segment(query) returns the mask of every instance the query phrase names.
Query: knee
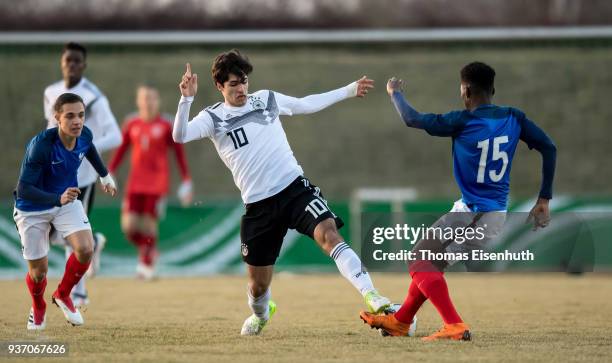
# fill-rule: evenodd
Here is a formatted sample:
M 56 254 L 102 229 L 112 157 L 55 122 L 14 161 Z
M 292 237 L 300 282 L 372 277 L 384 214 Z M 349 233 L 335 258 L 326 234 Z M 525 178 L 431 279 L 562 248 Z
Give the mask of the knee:
M 137 232 L 136 223 L 130 219 L 126 220 L 127 219 L 122 219 L 121 228 L 124 234 L 129 235 L 133 234 Z
M 155 237 L 157 236 L 158 224 L 157 219 L 151 216 L 147 215 L 142 218 L 142 232 L 150 236 Z
M 46 278 L 47 270 L 47 266 L 41 266 L 39 267 L 31 268 L 29 272 L 29 274 L 31 278 L 34 282 L 38 283 L 40 282 Z
M 88 242 L 80 244 L 77 247 L 74 251 L 77 258 L 81 263 L 88 262 L 90 261 L 93 255 L 93 243 L 92 241 L 88 241 Z
M 140 215 L 132 212 L 123 211 L 121 217 L 121 221 L 120 219 L 122 231 L 125 233 L 131 233 L 138 232 L 140 228 L 142 223 L 142 219 Z
M 155 238 L 157 237 L 157 230 L 156 226 L 145 225 L 142 230 L 141 232 L 148 236 Z
M 315 229 L 314 238 L 324 251 L 329 254 L 335 246 L 343 240 L 336 228 L 334 223 L 332 219 L 331 223 L 326 223 L 327 221 L 322 222 L 319 226 Z
M 126 235 L 132 235 L 136 233 L 136 229 L 130 224 L 122 224 L 121 226 L 122 232 Z
M 263 281 L 251 281 L 249 284 L 249 289 L 252 296 L 256 298 L 261 296 L 265 294 L 269 287 L 269 285 Z

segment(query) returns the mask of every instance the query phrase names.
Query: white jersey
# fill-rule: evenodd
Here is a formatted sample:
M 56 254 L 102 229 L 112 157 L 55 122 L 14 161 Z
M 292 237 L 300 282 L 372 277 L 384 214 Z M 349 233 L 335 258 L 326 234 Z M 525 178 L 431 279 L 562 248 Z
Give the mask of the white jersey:
M 47 123 L 47 128 L 56 127 L 57 121 L 54 116 L 53 106 L 58 97 L 62 94 L 68 92 L 79 95 L 83 99 L 85 106 L 85 125 L 93 132 L 93 142 L 99 153 L 115 148 L 121 144 L 122 138 L 120 129 L 114 116 L 110 108 L 108 100 L 99 90 L 95 85 L 85 78 L 82 78 L 78 84 L 71 88 L 66 88 L 64 81 L 59 81 L 48 86 L 44 92 L 44 112 Z M 96 182 L 97 172 L 85 158 L 79 167 L 77 175 L 78 179 L 78 187 L 84 187 Z
M 173 131 L 175 141 L 183 143 L 197 139 L 210 138 L 214 144 L 219 156 L 232 173 L 234 181 L 240 191 L 244 203 L 253 203 L 275 195 L 284 189 L 303 172 L 293 154 L 278 116 L 283 115 L 305 114 L 316 112 L 344 99 L 355 96 L 357 91 L 356 82 L 348 86 L 322 94 L 313 95 L 302 98 L 290 97 L 274 91 L 262 90 L 249 95 L 246 105 L 239 107 L 233 107 L 224 103 L 219 103 L 206 108 L 187 124 L 189 109 L 194 97 L 182 97 L 179 104 Z

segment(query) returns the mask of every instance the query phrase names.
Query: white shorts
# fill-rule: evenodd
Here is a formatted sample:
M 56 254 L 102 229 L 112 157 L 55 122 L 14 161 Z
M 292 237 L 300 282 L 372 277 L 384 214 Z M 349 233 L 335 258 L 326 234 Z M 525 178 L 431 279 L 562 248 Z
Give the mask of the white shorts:
M 441 228 L 450 227 L 452 228 L 463 227 L 481 228 L 482 234 L 468 238 L 457 239 L 450 241 L 443 241 L 445 251 L 455 253 L 468 252 L 479 249 L 485 249 L 491 240 L 495 239 L 501 232 L 505 223 L 506 215 L 506 211 L 496 211 L 477 213 L 472 211 L 462 200 L 458 200 L 454 204 L 450 212 L 444 215 L 437 221 L 432 226 Z M 447 260 L 450 266 L 457 261 Z
M 91 230 L 90 223 L 82 205 L 81 201 L 77 200 L 62 206 L 42 211 L 27 212 L 14 209 L 14 217 L 20 237 L 22 245 L 23 257 L 27 260 L 35 260 L 47 256 L 49 251 L 49 236 L 52 225 L 63 239 L 76 232 L 83 230 Z

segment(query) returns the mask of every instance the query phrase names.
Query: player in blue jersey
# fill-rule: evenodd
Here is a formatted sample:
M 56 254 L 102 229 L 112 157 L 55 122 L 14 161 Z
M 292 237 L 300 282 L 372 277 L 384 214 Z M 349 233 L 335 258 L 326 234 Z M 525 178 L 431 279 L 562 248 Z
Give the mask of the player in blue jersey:
M 402 93 L 402 81 L 394 77 L 388 81 L 387 90 L 399 114 L 408 127 L 423 129 L 432 136 L 451 137 L 455 178 L 462 194 L 461 199 L 455 203 L 451 211 L 434 223 L 433 227 L 463 227 L 482 228 L 483 233 L 463 241 L 443 240 L 432 238 L 421 240 L 415 244 L 416 260 L 410 263 L 409 269 L 412 279 L 405 302 L 395 314 L 377 316 L 361 311 L 360 318 L 373 327 L 379 328 L 390 335 L 399 336 L 413 333 L 416 312 L 428 298 L 444 320 L 444 326 L 440 331 L 422 339 L 429 341 L 441 339 L 466 340 L 471 339 L 469 328 L 462 320 L 453 306 L 443 274 L 444 269 L 455 261 L 433 261 L 423 257 L 422 251 L 441 252 L 460 253 L 482 248 L 501 231 L 505 218 L 509 189 L 510 171 L 517 144 L 521 139 L 531 148 L 540 152 L 543 160 L 541 189 L 536 204 L 530 212 L 528 220 L 534 220 L 534 229 L 547 226 L 550 220 L 549 201 L 552 197 L 552 188 L 556 158 L 556 147 L 548 136 L 519 109 L 496 106 L 491 101 L 495 92 L 494 85 L 495 70 L 480 61 L 466 65 L 461 71 L 461 96 L 466 109 L 443 114 L 420 113 L 407 102 Z
M 46 304 L 44 300 L 44 293 L 47 282 L 46 275 L 48 267 L 49 235 L 52 226 L 69 242 L 74 251 L 67 261 L 65 271 L 56 291 L 52 295 L 52 300 L 62 311 L 68 322 L 74 325 L 83 325 L 83 319 L 80 313 L 74 306 L 70 296 L 73 286 L 78 282 L 89 267 L 93 252 L 93 238 L 90 224 L 81 202 L 78 198 L 80 192 L 77 182 L 77 171 L 84 157 L 90 162 L 100 176 L 104 191 L 114 196 L 117 190 L 114 182 L 103 163 L 92 141 L 93 137 L 92 133 L 84 124 L 85 109 L 83 101 L 79 96 L 71 93 L 64 93 L 58 97 L 54 105 L 54 112 L 59 126 L 42 131 L 29 142 L 21 168 L 17 187 L 14 193 L 15 199 L 14 217 L 21 240 L 24 259 L 28 262 L 28 272 L 26 282 L 34 303 L 30 311 L 27 326 L 27 330 L 40 330 L 46 327 Z

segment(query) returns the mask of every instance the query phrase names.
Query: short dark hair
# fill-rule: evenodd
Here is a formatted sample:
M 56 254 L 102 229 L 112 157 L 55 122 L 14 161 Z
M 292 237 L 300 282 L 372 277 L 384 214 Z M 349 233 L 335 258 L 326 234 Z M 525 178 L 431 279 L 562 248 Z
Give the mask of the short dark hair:
M 230 50 L 230 51 L 219 54 L 214 60 L 212 68 L 212 77 L 214 81 L 223 84 L 229 79 L 229 75 L 233 74 L 240 78 L 243 83 L 246 79 L 247 75 L 251 73 L 253 69 L 253 67 L 246 56 L 241 54 L 239 50 L 235 49 Z
M 64 45 L 62 49 L 62 55 L 66 52 L 70 50 L 74 51 L 78 51 L 82 53 L 83 54 L 83 58 L 86 59 L 87 57 L 87 52 L 86 48 L 82 45 L 78 43 L 74 42 L 69 42 Z
M 493 68 L 486 64 L 481 62 L 473 62 L 463 67 L 461 71 L 461 80 L 466 83 L 470 84 L 476 93 L 480 92 L 481 93 L 492 94 L 494 89 L 494 84 L 495 72 Z
M 73 93 L 62 93 L 57 99 L 54 104 L 53 108 L 55 112 L 60 113 L 61 113 L 63 105 L 68 104 L 77 103 L 79 102 L 84 105 L 84 103 L 83 99 L 79 96 Z

